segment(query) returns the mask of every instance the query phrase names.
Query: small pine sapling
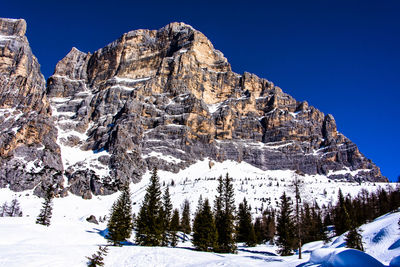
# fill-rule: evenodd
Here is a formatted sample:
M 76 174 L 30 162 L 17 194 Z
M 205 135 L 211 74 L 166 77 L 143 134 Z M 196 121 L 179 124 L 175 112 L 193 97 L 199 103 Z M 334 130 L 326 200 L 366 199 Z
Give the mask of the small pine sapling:
M 88 266 L 89 267 L 93 267 L 104 266 L 104 257 L 107 255 L 108 251 L 107 247 L 105 245 L 104 247 L 100 246 L 99 245 L 98 251 L 90 257 L 85 257 L 89 260 L 87 264 Z

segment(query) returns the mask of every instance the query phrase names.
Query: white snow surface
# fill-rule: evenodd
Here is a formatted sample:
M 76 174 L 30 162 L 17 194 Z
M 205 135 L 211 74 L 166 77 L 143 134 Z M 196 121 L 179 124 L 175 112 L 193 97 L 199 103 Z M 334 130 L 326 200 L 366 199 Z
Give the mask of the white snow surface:
M 54 199 L 54 209 L 50 227 L 34 224 L 43 200 L 33 195 L 33 191 L 15 192 L 3 187 L 0 192 L 0 205 L 6 201 L 10 203 L 13 198 L 17 198 L 21 204 L 24 217 L 17 218 L 0 217 L 0 266 L 86 266 L 86 256 L 90 256 L 97 251 L 97 246 L 108 244 L 101 234 L 106 228 L 105 222 L 98 225 L 90 224 L 85 220 L 89 215 L 100 216 L 108 215 L 111 205 L 119 195 L 119 192 L 108 196 L 95 196 L 89 201 L 73 195 Z M 162 171 L 158 171 L 163 190 L 169 185 L 173 206 L 179 210 L 184 199 L 188 199 L 191 204 L 192 215 L 196 208 L 198 197 L 209 198 L 212 203 L 216 194 L 217 177 L 228 172 L 233 178 L 237 205 L 245 196 L 252 207 L 253 217 L 260 215 L 259 209 L 262 205 L 275 207 L 283 191 L 292 196 L 289 186 L 293 171 L 264 171 L 244 162 L 239 163 L 231 161 L 217 162 L 210 168 L 208 160 L 203 160 L 177 173 L 173 173 Z M 309 262 L 311 252 L 324 248 L 332 251 L 325 256 L 330 257 L 344 246 L 344 236 L 339 236 L 325 246 L 321 240 L 303 245 L 303 260 L 298 260 L 296 255 L 286 257 L 276 256 L 277 246 L 261 245 L 253 248 L 239 247 L 238 254 L 232 255 L 193 251 L 190 241 L 180 242 L 178 248 L 144 247 L 133 245 L 121 247 L 111 247 L 105 259 L 105 266 L 296 266 L 302 264 L 306 266 L 320 266 L 317 262 Z M 397 224 L 400 212 L 383 216 L 361 227 L 366 252 L 384 264 L 388 264 L 393 257 L 400 255 L 400 231 Z M 339 186 L 345 194 L 355 195 L 363 188 L 373 192 L 380 186 L 392 186 L 394 185 L 366 183 L 361 186 L 357 184 L 329 181 L 325 176 L 305 176 L 304 180 L 303 199 L 309 201 L 316 200 L 321 204 L 336 200 Z M 133 212 L 138 213 L 151 173 L 147 172 L 139 183 L 131 185 Z M 36 162 L 26 166 L 30 168 L 39 168 L 40 164 Z M 83 153 L 82 158 L 95 156 Z M 134 243 L 134 232 L 129 240 Z M 152 153 L 152 156 L 166 156 Z M 174 186 L 170 185 L 174 179 Z M 271 200 L 263 201 L 262 198 Z

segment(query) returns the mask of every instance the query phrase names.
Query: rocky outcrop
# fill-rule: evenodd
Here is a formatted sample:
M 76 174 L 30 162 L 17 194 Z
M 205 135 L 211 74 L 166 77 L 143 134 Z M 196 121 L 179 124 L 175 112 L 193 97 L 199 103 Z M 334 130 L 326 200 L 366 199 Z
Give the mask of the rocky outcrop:
M 25 35 L 26 25 L 25 20 L 0 19 L 0 188 L 8 186 L 13 190 L 18 191 L 33 189 L 35 194 L 42 195 L 47 186 L 52 185 L 57 192 L 62 192 L 63 172 L 60 150 L 56 142 L 57 130 L 52 121 L 49 103 L 46 94 L 44 78 L 40 71 L 39 63 L 32 53 Z
M 356 145 L 337 131 L 335 120 L 331 115 L 326 115 L 304 102 L 297 101 L 270 82 L 247 72 L 242 75 L 232 72 L 230 65 L 221 52 L 215 49 L 205 36 L 191 27 L 182 23 L 172 23 L 156 31 L 138 30 L 126 33 L 117 40 L 92 54 L 83 53 L 74 48 L 57 65 L 54 75 L 48 79 L 47 93 L 51 101 L 57 126 L 61 131 L 59 141 L 65 151 L 71 149 L 77 153 L 86 154 L 78 160 L 63 159 L 72 192 L 79 195 L 96 194 L 105 194 L 116 190 L 127 181 L 139 181 L 144 171 L 154 166 L 176 172 L 198 160 L 208 158 L 218 161 L 230 160 L 245 161 L 264 170 L 288 169 L 299 170 L 307 174 L 323 174 L 336 179 L 382 181 L 386 180 L 375 165 L 361 154 Z
M 249 73 L 240 75 L 233 72 L 227 60 L 202 33 L 183 23 L 172 23 L 158 30 L 139 30 L 128 32 L 115 41 L 93 53 L 85 53 L 73 48 L 57 65 L 54 73 L 45 84 L 37 59 L 33 55 L 25 36 L 26 24 L 24 20 L 0 19 L 0 187 L 8 186 L 15 191 L 30 189 L 41 196 L 45 187 L 53 185 L 57 194 L 64 196 L 68 191 L 85 198 L 115 192 L 128 181 L 138 182 L 145 171 L 155 166 L 161 169 L 177 172 L 199 160 L 209 158 L 211 167 L 214 161 L 244 161 L 264 170 L 292 169 L 308 174 L 322 174 L 334 179 L 345 179 L 351 181 L 385 181 L 378 167 L 360 153 L 357 146 L 339 132 L 333 116 L 324 114 L 307 103 L 297 101 L 271 82 Z

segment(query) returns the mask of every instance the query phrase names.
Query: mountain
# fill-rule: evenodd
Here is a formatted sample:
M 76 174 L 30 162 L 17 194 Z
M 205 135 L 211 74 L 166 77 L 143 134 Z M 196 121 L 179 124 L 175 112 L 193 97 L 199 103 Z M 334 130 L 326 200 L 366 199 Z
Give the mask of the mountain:
M 24 34 L 26 25 L 23 20 L 1 19 L 0 59 L 1 77 L 0 84 L 1 104 L 0 185 L 18 191 L 35 188 L 40 195 L 47 184 L 55 184 L 60 195 L 64 196 L 69 191 L 84 198 L 113 193 L 128 181 L 139 182 L 146 171 L 154 167 L 176 173 L 202 160 L 207 160 L 211 169 L 216 162 L 233 161 L 247 163 L 261 170 L 295 170 L 308 175 L 323 175 L 331 179 L 351 181 L 387 181 L 376 165 L 362 155 L 356 145 L 338 131 L 333 116 L 325 114 L 304 102 L 297 101 L 271 82 L 249 73 L 240 75 L 233 72 L 227 60 L 202 33 L 183 23 L 172 23 L 158 30 L 138 30 L 125 33 L 117 40 L 91 54 L 82 52 L 74 48 L 57 64 L 54 74 L 49 78 L 46 85 Z
M 43 188 L 51 184 L 62 190 L 63 174 L 63 168 L 60 150 L 57 140 L 57 132 L 51 116 L 51 109 L 45 89 L 45 80 L 40 71 L 39 63 L 32 53 L 28 42 L 25 36 L 26 24 L 25 20 L 0 19 L 0 184 L 1 188 L 8 186 L 13 190 L 18 191 L 35 188 L 36 195 L 43 195 Z

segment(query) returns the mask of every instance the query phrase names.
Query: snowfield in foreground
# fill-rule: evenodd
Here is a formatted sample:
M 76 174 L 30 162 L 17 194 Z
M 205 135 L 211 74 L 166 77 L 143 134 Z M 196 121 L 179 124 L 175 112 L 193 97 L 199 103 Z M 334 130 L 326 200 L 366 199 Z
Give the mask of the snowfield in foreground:
M 73 195 L 63 198 L 54 198 L 53 203 L 53 215 L 50 227 L 34 224 L 43 200 L 33 195 L 32 191 L 14 192 L 5 188 L 0 190 L 0 205 L 15 198 L 19 199 L 24 217 L 0 217 L 0 265 L 9 267 L 18 266 L 86 266 L 87 261 L 86 256 L 90 256 L 97 251 L 98 245 L 107 245 L 102 233 L 106 228 L 106 222 L 97 225 L 86 222 L 86 218 L 93 214 L 97 217 L 108 215 L 111 206 L 120 193 L 107 196 L 95 196 L 89 201 Z M 179 243 L 178 248 L 150 247 L 140 247 L 133 244 L 135 234 L 131 234 L 132 245 L 121 247 L 110 247 L 108 255 L 105 259 L 105 266 L 278 266 L 318 266 L 329 261 L 337 263 L 338 259 L 359 257 L 350 251 L 340 254 L 345 245 L 343 236 L 333 238 L 331 242 L 325 245 L 320 241 L 303 245 L 304 256 L 302 260 L 298 260 L 296 255 L 285 257 L 276 256 L 276 246 L 264 245 L 253 248 L 240 247 L 237 255 L 199 252 L 193 250 L 189 241 Z M 260 215 L 260 208 L 269 206 L 276 207 L 280 196 L 284 191 L 291 196 L 290 181 L 293 175 L 292 171 L 262 171 L 248 164 L 232 162 L 216 163 L 210 170 L 208 160 L 203 160 L 176 174 L 159 171 L 160 183 L 170 186 L 171 199 L 175 208 L 179 208 L 185 198 L 190 200 L 192 214 L 195 210 L 199 196 L 208 197 L 212 202 L 216 193 L 217 182 L 215 178 L 228 172 L 234 179 L 236 205 L 246 197 L 253 208 L 253 217 Z M 367 253 L 387 266 L 393 258 L 400 255 L 400 231 L 397 223 L 400 216 L 400 212 L 385 215 L 368 224 L 362 226 L 364 246 Z M 330 181 L 323 176 L 306 176 L 302 199 L 309 201 L 316 200 L 320 205 L 336 200 L 339 186 L 345 194 L 355 195 L 363 188 L 374 192 L 378 187 L 395 186 L 395 184 L 377 183 L 368 183 L 362 184 Z M 150 173 L 146 173 L 141 182 L 131 185 L 133 212 L 137 213 L 149 181 Z
M 193 250 L 189 241 L 179 243 L 179 248 L 151 247 L 141 247 L 133 244 L 122 247 L 109 247 L 109 252 L 105 259 L 105 266 L 260 266 L 320 266 L 325 263 L 329 266 L 354 266 L 354 262 L 368 263 L 364 266 L 381 266 L 388 265 L 391 259 L 400 255 L 400 232 L 397 226 L 397 222 L 400 217 L 400 211 L 380 217 L 371 223 L 362 226 L 364 243 L 367 252 L 376 258 L 357 251 L 344 249 L 343 236 L 334 238 L 331 243 L 324 245 L 320 240 L 303 246 L 304 256 L 302 260 L 298 260 L 296 255 L 286 257 L 276 256 L 276 246 L 263 245 L 252 248 L 240 247 L 237 255 L 199 252 Z M 52 225 L 48 227 L 35 224 L 35 217 L 0 217 L 0 266 L 16 267 L 23 266 L 86 266 L 86 258 L 96 251 L 98 245 L 107 245 L 106 241 L 102 235 L 102 231 L 106 228 L 105 224 L 96 225 L 86 222 L 84 218 L 74 221 L 67 220 L 59 214 L 52 219 Z M 56 200 L 55 207 L 60 204 Z M 382 231 L 388 234 L 382 235 Z

